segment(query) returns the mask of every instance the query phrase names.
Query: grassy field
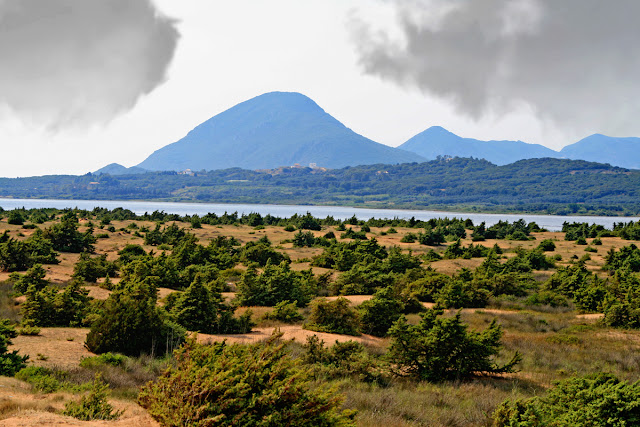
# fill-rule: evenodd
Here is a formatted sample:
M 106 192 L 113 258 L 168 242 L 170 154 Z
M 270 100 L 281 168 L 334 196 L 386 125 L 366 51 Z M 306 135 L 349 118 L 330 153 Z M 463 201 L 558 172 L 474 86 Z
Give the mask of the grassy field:
M 638 380 L 640 368 L 640 332 L 606 328 L 598 324 L 599 314 L 581 315 L 571 308 L 525 307 L 518 301 L 492 300 L 487 309 L 462 309 L 462 319 L 473 329 L 483 329 L 495 318 L 502 325 L 504 350 L 502 356 L 505 360 L 517 350 L 524 355 L 519 372 L 464 382 L 447 382 L 439 384 L 419 383 L 396 379 L 383 386 L 348 380 L 331 381 L 345 396 L 344 407 L 358 409 L 358 426 L 476 426 L 491 425 L 491 415 L 496 406 L 505 399 L 541 395 L 556 381 L 575 375 L 606 371 L 628 380 Z M 29 364 L 68 371 L 71 378 L 79 382 L 89 375 L 78 365 L 82 359 L 93 355 L 83 346 L 88 328 L 42 328 L 40 335 L 16 337 L 11 348 L 29 356 Z M 65 402 L 74 397 L 73 393 L 42 394 L 32 390 L 27 384 L 14 379 L 2 378 L 0 382 L 0 425 L 82 425 L 86 423 L 54 414 Z M 218 226 L 205 225 L 191 230 L 189 223 L 177 223 L 197 236 L 203 245 L 217 236 L 233 236 L 243 244 L 267 236 L 276 249 L 288 253 L 294 270 L 310 269 L 310 259 L 321 253 L 323 248 L 295 248 L 287 242 L 295 234 L 280 227 Z M 259 323 L 252 333 L 233 335 L 199 335 L 198 340 L 204 343 L 223 340 L 230 342 L 249 343 L 266 339 L 274 328 L 280 328 L 287 340 L 303 343 L 307 336 L 317 333 L 327 344 L 353 339 L 362 343 L 374 353 L 381 353 L 389 343 L 388 339 L 364 335 L 357 337 L 311 332 L 303 329 L 301 324 L 287 325 L 260 318 L 273 309 L 267 307 L 241 307 L 236 314 L 251 310 Z M 115 391 L 115 403 L 126 412 L 121 421 L 101 422 L 95 425 L 130 425 L 143 426 L 156 424 L 134 402 L 136 389 L 159 372 L 159 365 L 139 359 L 125 373 L 111 372 L 106 375 Z M 517 247 L 531 249 L 547 238 L 553 240 L 556 248 L 552 255 L 561 255 L 557 266 L 569 265 L 572 259 L 584 257 L 586 247 L 564 239 L 564 233 L 542 232 L 532 234 L 535 240 L 525 241 L 491 240 L 476 243 L 489 247 L 501 246 L 505 257 L 512 257 Z M 130 226 L 133 221 L 111 221 L 116 231 L 96 229 L 95 234 L 104 234 L 95 245 L 97 254 L 106 254 L 109 260 L 115 260 L 120 249 L 130 243 L 144 245 L 144 238 L 134 235 Z M 397 233 L 386 234 L 387 228 L 372 228 L 368 235 L 387 247 L 397 246 L 416 255 L 424 254 L 433 248 L 415 243 L 401 243 L 402 236 L 416 229 L 397 228 Z M 637 243 L 610 236 L 591 252 L 585 266 L 603 278 L 608 275 L 603 269 L 604 257 L 609 250 Z M 62 288 L 71 278 L 79 254 L 61 253 L 60 264 L 45 266 L 48 280 Z M 19 320 L 19 306 L 24 300 L 10 296 L 9 273 L 0 272 L 0 317 Z M 443 260 L 429 263 L 435 270 L 450 275 L 463 268 L 475 269 L 483 262 L 482 258 Z M 5 219 L 0 222 L 0 233 L 8 230 L 10 237 L 26 239 L 34 231 L 8 224 Z M 106 299 L 110 292 L 96 285 L 87 284 L 89 295 L 97 299 Z M 348 296 L 354 307 L 372 297 L 363 295 Z M 545 281 L 555 270 L 533 272 L 537 281 Z M 313 233 L 319 237 L 330 231 L 341 236 L 334 226 Z M 153 222 L 135 221 L 138 227 L 155 227 Z M 223 295 L 230 301 L 234 295 L 234 283 L 230 280 L 231 291 Z M 173 290 L 159 289 L 160 301 Z M 321 274 L 332 270 L 313 267 L 314 273 Z M 418 322 L 418 315 L 409 315 L 410 322 Z M 87 221 L 81 221 L 80 232 L 86 229 Z M 445 250 L 445 245 L 434 248 L 438 253 Z M 157 247 L 143 246 L 147 250 L 159 251 Z M 466 246 L 472 241 L 466 239 L 461 242 Z M 452 315 L 457 311 L 451 310 L 446 315 Z M 305 315 L 309 309 L 300 309 Z

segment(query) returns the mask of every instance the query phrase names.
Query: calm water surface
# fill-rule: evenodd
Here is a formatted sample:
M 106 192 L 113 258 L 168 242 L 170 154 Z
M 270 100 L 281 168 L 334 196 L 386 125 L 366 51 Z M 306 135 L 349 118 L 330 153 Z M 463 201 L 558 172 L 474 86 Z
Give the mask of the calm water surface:
M 303 214 L 310 212 L 313 216 L 321 218 L 332 216 L 337 219 L 346 219 L 355 215 L 358 219 L 381 218 L 394 218 L 409 219 L 413 217 L 422 220 L 445 217 L 470 218 L 476 225 L 484 221 L 489 226 L 501 220 L 512 222 L 522 218 L 528 222 L 536 222 L 539 226 L 554 231 L 561 230 L 563 222 L 585 222 L 599 224 L 611 229 L 614 222 L 639 221 L 638 217 L 564 216 L 516 214 L 487 214 L 416 210 L 390 209 L 376 209 L 330 206 L 271 205 L 267 204 L 230 204 L 208 203 L 187 203 L 128 201 L 82 200 L 28 199 L 0 199 L 0 207 L 6 210 L 23 207 L 28 208 L 76 208 L 88 210 L 98 207 L 113 209 L 117 207 L 128 209 L 138 214 L 150 213 L 157 210 L 182 215 L 187 215 L 213 213 L 220 215 L 226 212 L 231 213 L 248 214 L 254 212 L 263 215 L 269 214 L 280 217 L 289 217 L 295 214 Z

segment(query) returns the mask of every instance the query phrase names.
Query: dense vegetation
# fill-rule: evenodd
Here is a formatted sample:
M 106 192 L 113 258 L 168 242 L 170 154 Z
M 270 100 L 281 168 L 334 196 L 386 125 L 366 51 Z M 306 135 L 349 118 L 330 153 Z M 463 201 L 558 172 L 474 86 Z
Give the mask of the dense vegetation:
M 461 158 L 443 158 L 434 161 L 396 165 L 368 165 L 325 171 L 306 168 L 285 168 L 264 172 L 235 169 L 196 172 L 192 175 L 173 172 L 156 172 L 128 175 L 49 176 L 0 180 L 0 197 L 136 200 L 134 199 L 242 203 L 326 204 L 383 207 L 461 209 L 469 211 L 525 211 L 555 214 L 639 214 L 640 171 L 633 171 L 602 164 L 560 159 L 530 159 L 503 166 L 496 166 L 484 160 Z
M 566 224 L 562 233 L 549 233 L 526 221 L 501 222 L 489 227 L 466 220 L 444 218 L 430 221 L 314 218 L 309 214 L 285 218 L 258 215 L 180 216 L 157 212 L 138 216 L 127 210 L 92 210 L 19 209 L 1 213 L 0 259 L 15 259 L 16 248 L 25 247 L 22 263 L 4 262 L 0 289 L 0 316 L 12 319 L 0 322 L 0 369 L 45 393 L 90 391 L 88 395 L 67 405 L 67 413 L 80 417 L 108 418 L 119 414 L 109 405 L 106 384 L 130 398 L 136 397 L 152 416 L 166 425 L 234 424 L 243 418 L 256 425 L 280 425 L 301 417 L 311 425 L 353 425 L 355 407 L 367 415 L 356 415 L 358 424 L 373 413 L 386 416 L 372 424 L 416 420 L 416 424 L 487 425 L 493 417 L 498 425 L 567 425 L 573 420 L 608 418 L 612 424 L 635 424 L 638 369 L 634 353 L 640 324 L 640 250 L 635 239 L 638 223 L 617 223 L 612 229 L 586 224 Z M 26 357 L 10 348 L 11 339 L 48 332 L 50 327 L 85 328 L 86 348 L 100 356 L 87 358 L 71 371 L 38 366 L 47 356 L 38 354 L 35 365 L 24 368 Z M 276 335 L 262 344 L 204 343 L 255 329 L 264 337 L 277 327 L 306 334 L 306 338 L 293 343 Z M 433 409 L 472 418 L 433 421 L 432 414 L 418 414 L 419 402 L 404 402 L 434 396 Z M 340 342 L 326 343 L 311 331 L 333 334 Z M 566 380 L 551 389 L 551 379 Z M 340 392 L 322 387 L 328 381 Z M 189 333 L 200 332 L 199 344 Z M 64 271 L 63 281 L 52 272 Z M 576 315 L 597 316 L 588 321 Z M 484 395 L 492 397 L 482 408 Z

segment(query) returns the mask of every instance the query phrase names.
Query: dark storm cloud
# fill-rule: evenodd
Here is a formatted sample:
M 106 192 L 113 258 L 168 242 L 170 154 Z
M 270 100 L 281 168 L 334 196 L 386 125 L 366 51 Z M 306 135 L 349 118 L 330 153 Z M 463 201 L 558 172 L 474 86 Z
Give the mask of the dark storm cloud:
M 416 86 L 425 92 L 450 100 L 460 111 L 477 118 L 489 113 L 503 113 L 525 103 L 534 108 L 539 117 L 552 120 L 557 124 L 579 128 L 594 127 L 611 131 L 640 131 L 640 121 L 636 119 L 640 113 L 640 0 L 394 0 L 401 37 L 397 41 L 384 32 L 376 31 L 356 17 L 351 23 L 361 65 L 366 73 L 384 78 L 405 86 Z
M 160 14 L 149 0 L 0 0 L 0 101 L 22 117 L 53 127 L 69 125 L 79 126 L 110 120 L 116 115 L 133 107 L 141 96 L 150 92 L 164 81 L 168 65 L 172 59 L 179 35 L 172 20 Z

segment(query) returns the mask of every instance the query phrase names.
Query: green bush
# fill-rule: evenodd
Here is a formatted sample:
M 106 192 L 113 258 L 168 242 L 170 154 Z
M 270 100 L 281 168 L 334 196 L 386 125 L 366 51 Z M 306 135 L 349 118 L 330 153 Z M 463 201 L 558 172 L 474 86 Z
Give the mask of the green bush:
M 183 328 L 169 321 L 157 304 L 157 292 L 155 288 L 143 283 L 129 283 L 115 290 L 104 303 L 101 311 L 92 324 L 85 343 L 86 347 L 93 353 L 117 352 L 130 356 L 137 356 L 143 353 L 152 354 L 162 354 L 171 350 L 184 341 L 185 332 Z
M 21 327 L 18 331 L 19 335 L 28 336 L 36 336 L 40 334 L 41 329 L 38 327 L 27 325 Z
M 82 358 L 80 362 L 80 366 L 89 369 L 107 365 L 117 367 L 124 365 L 128 359 L 128 357 L 120 354 L 108 352 L 97 356 L 87 357 Z
M 275 320 L 280 321 L 286 323 L 295 323 L 301 321 L 304 317 L 299 313 L 296 301 L 291 302 L 288 300 L 284 300 L 275 305 L 274 310 L 266 314 L 262 317 L 267 320 Z
M 16 372 L 25 367 L 28 356 L 20 356 L 16 350 L 9 352 L 8 348 L 11 343 L 11 339 L 17 336 L 15 329 L 11 324 L 11 322 L 7 319 L 2 319 L 0 322 L 0 375 L 7 376 L 13 376 Z
M 538 246 L 539 249 L 546 252 L 553 251 L 556 249 L 556 246 L 552 239 L 546 239 L 542 241 L 541 241 L 539 245 Z
M 139 402 L 161 425 L 184 426 L 229 426 L 233 425 L 260 426 L 354 426 L 353 413 L 339 411 L 341 398 L 332 393 L 310 387 L 309 374 L 301 370 L 286 354 L 284 344 L 278 342 L 279 335 L 275 335 L 264 344 L 246 345 L 219 343 L 211 345 L 200 345 L 191 340 L 175 353 L 176 366 L 169 369 L 154 383 L 147 384 L 141 391 L 138 398 Z
M 109 395 L 108 385 L 103 382 L 99 374 L 96 374 L 91 391 L 87 396 L 83 396 L 79 402 L 68 402 L 65 407 L 63 414 L 69 416 L 85 421 L 96 420 L 114 420 L 119 418 L 123 411 L 115 411 L 112 405 L 109 404 L 107 400 Z
M 325 347 L 324 341 L 320 340 L 317 335 L 313 335 L 307 338 L 307 342 L 303 346 L 305 351 L 302 357 L 303 363 L 310 365 L 315 377 L 320 380 L 353 377 L 360 381 L 369 382 L 381 382 L 383 378 L 380 373 L 380 363 L 370 355 L 368 354 L 363 345 L 354 341 L 348 341 L 341 343 L 337 341 L 331 347 Z
M 469 332 L 460 319 L 460 312 L 449 318 L 441 318 L 443 311 L 433 309 L 424 313 L 418 325 L 408 325 L 404 317 L 397 321 L 388 333 L 392 340 L 387 357 L 395 365 L 394 372 L 400 376 L 407 376 L 420 380 L 435 381 L 464 379 L 478 374 L 512 372 L 521 359 L 520 353 L 516 353 L 508 363 L 500 366 L 493 363 L 493 358 L 498 355 L 501 345 L 502 330 L 495 320 L 483 332 Z
M 45 288 L 49 283 L 45 278 L 46 274 L 46 271 L 41 264 L 35 264 L 34 266 L 27 270 L 25 274 L 20 274 L 15 272 L 10 275 L 10 279 L 14 282 L 13 287 L 14 291 L 18 294 L 24 294 L 27 290 L 32 285 L 39 291 Z
M 376 292 L 371 300 L 365 301 L 358 307 L 360 311 L 360 320 L 362 332 L 376 336 L 381 337 L 385 336 L 392 325 L 401 315 L 404 309 L 404 304 L 394 294 L 392 287 L 387 287 Z
M 346 299 L 341 297 L 332 301 L 322 298 L 314 300 L 311 305 L 311 309 L 309 317 L 303 328 L 314 331 L 350 335 L 360 335 L 358 313 L 350 306 L 350 302 Z
M 184 292 L 180 293 L 168 308 L 178 324 L 190 331 L 194 331 L 211 334 L 216 333 L 249 333 L 254 324 L 251 320 L 251 312 L 249 311 L 239 318 L 233 318 L 234 308 L 223 303 L 222 295 L 217 290 L 205 285 L 205 277 L 198 272 L 193 282 Z
M 236 303 L 242 306 L 273 306 L 282 301 L 295 300 L 300 307 L 306 306 L 311 299 L 316 294 L 317 280 L 310 270 L 299 272 L 291 270 L 289 263 L 283 261 L 280 265 L 268 264 L 263 269 L 262 274 L 258 274 L 254 264 L 246 270 L 237 286 Z
M 33 366 L 29 366 L 22 369 L 15 374 L 15 377 L 32 385 L 35 390 L 45 393 L 52 393 L 61 389 L 63 385 L 58 378 L 56 378 L 51 370 L 43 367 Z
M 596 427 L 615 426 L 631 426 L 640 424 L 640 381 L 631 384 L 619 380 L 611 374 L 600 373 L 593 375 L 569 379 L 561 382 L 551 389 L 546 396 L 522 400 L 506 400 L 496 410 L 493 416 L 495 425 L 499 427 L 514 426 L 539 427 L 548 426 L 592 426 Z
M 410 232 L 406 234 L 401 238 L 400 242 L 405 243 L 414 243 L 418 238 L 418 236 L 414 233 Z

